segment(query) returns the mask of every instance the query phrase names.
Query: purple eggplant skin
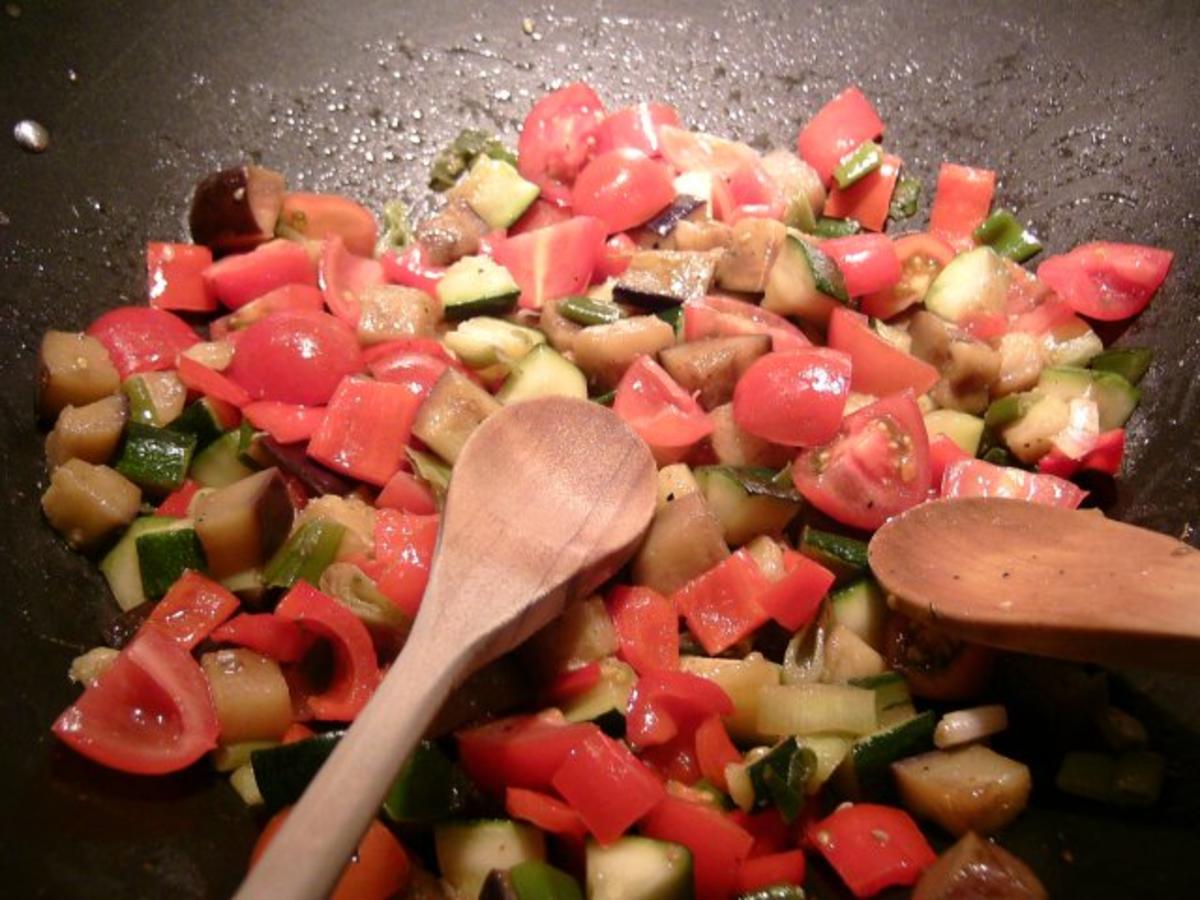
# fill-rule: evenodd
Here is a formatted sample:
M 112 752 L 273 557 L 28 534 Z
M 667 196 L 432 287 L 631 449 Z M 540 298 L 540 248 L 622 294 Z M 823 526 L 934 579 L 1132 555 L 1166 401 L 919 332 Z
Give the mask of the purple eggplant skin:
M 269 169 L 254 165 L 243 165 L 211 173 L 198 182 L 194 191 L 189 216 L 189 225 L 193 241 L 209 247 L 217 254 L 246 251 L 273 238 L 286 190 L 284 175 Z

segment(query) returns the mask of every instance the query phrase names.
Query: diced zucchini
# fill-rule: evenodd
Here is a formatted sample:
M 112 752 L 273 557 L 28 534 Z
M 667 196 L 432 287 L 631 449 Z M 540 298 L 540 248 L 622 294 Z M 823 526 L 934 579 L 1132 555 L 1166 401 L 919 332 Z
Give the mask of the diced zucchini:
M 245 648 L 226 648 L 202 655 L 200 663 L 207 679 L 220 727 L 221 741 L 227 743 L 279 739 L 292 722 L 292 709 L 288 686 L 277 661 Z M 160 531 L 157 535 L 173 533 Z
M 514 166 L 505 161 L 484 154 L 477 156 L 467 175 L 453 189 L 454 196 L 464 199 L 481 219 L 493 229 L 506 229 L 518 220 L 539 195 L 540 191 L 537 186 L 521 177 Z
M 1094 370 L 1114 373 L 1122 377 L 1132 385 L 1137 385 L 1148 371 L 1152 361 L 1152 351 L 1144 348 L 1112 348 L 1094 356 L 1087 365 Z
M 1028 391 L 1035 386 L 1041 371 L 1045 364 L 1045 356 L 1040 342 L 1035 336 L 1021 332 L 1011 332 L 1001 337 L 997 349 L 1000 356 L 1000 369 L 997 378 L 991 387 L 991 395 L 1001 397 L 1022 391 Z
M 725 723 L 733 739 L 747 742 L 763 740 L 765 736 L 758 726 L 764 689 L 779 685 L 781 668 L 778 664 L 765 659 L 759 654 L 753 653 L 742 659 L 722 659 L 692 656 L 681 657 L 681 670 L 711 680 L 728 694 L 734 706 L 734 714 L 725 718 Z
M 320 768 L 333 751 L 344 732 L 336 731 L 322 733 L 293 743 L 283 744 L 251 752 L 251 764 L 260 790 L 268 808 L 274 810 L 296 803 Z
M 412 464 L 413 470 L 417 477 L 426 483 L 433 492 L 436 500 L 440 504 L 448 488 L 452 469 L 441 461 L 430 454 L 415 450 L 411 448 L 406 448 L 406 454 Z
M 223 578 L 260 566 L 277 550 L 287 537 L 293 521 L 293 510 L 286 486 L 278 470 L 268 469 L 197 498 L 194 507 L 197 534 L 203 546 L 210 570 L 215 577 Z
M 510 375 L 496 396 L 499 401 L 506 405 L 540 397 L 559 396 L 587 399 L 587 381 L 583 373 L 573 364 L 547 344 L 540 344 L 513 364 Z
M 821 680 L 834 683 L 845 683 L 857 678 L 868 677 L 883 673 L 886 667 L 883 657 L 854 631 L 842 624 L 834 624 L 830 630 L 826 640 L 824 669 Z
M 986 245 L 959 255 L 943 268 L 930 286 L 925 298 L 925 308 L 946 320 L 957 323 L 976 313 L 1004 313 L 1010 274 L 1003 258 Z
M 696 469 L 695 476 L 704 494 L 707 505 L 720 522 L 725 541 L 732 546 L 740 545 L 761 534 L 776 534 L 786 526 L 800 509 L 800 498 L 793 488 L 789 492 L 782 488 L 775 491 L 768 490 L 776 474 L 768 469 L 719 466 L 706 466 Z
M 638 836 L 625 836 L 604 847 L 591 840 L 587 845 L 586 858 L 587 897 L 591 900 L 690 900 L 693 896 L 693 862 L 691 852 L 682 845 Z
M 575 334 L 572 346 L 576 363 L 597 387 L 606 389 L 615 388 L 627 369 L 640 355 L 652 356 L 675 344 L 675 332 L 672 326 L 655 316 L 634 316 L 610 324 L 585 327 Z
M 854 679 L 850 683 L 855 686 L 874 690 L 876 697 L 876 708 L 880 715 L 892 708 L 901 705 L 911 706 L 911 697 L 906 680 L 898 673 L 889 671 L 875 675 Z
M 1056 786 L 1063 792 L 1115 806 L 1130 807 L 1143 807 L 1153 805 L 1159 798 L 1165 773 L 1165 759 L 1159 754 L 1142 750 L 1134 750 L 1115 756 L 1103 753 L 1085 752 L 1071 752 L 1065 756 L 1056 777 Z
M 374 550 L 377 510 L 358 496 L 337 496 L 327 495 L 310 500 L 296 516 L 293 525 L 293 532 L 309 522 L 323 520 L 340 525 L 344 530 L 340 544 L 335 545 L 336 559 L 340 560 L 359 555 L 371 555 Z
M 843 685 L 805 683 L 763 687 L 760 692 L 757 727 L 761 733 L 777 736 L 801 735 L 824 732 L 854 735 L 870 734 L 877 729 L 877 717 L 874 691 Z
M 783 547 L 779 540 L 766 535 L 761 535 L 746 544 L 744 548 L 747 554 L 755 563 L 764 576 L 771 582 L 776 582 L 783 578 L 786 573 L 783 555 Z
M 1031 392 L 1012 394 L 994 400 L 989 406 L 984 416 L 985 428 L 1000 429 L 1014 422 L 1023 416 L 1039 398 L 1038 394 Z
M 252 740 L 220 745 L 208 755 L 216 771 L 227 773 L 250 764 L 251 756 L 253 752 L 278 746 L 278 742 L 273 740 Z
M 1140 399 L 1140 389 L 1116 373 L 1066 366 L 1058 366 L 1043 369 L 1036 390 L 1043 395 L 1055 397 L 1067 403 L 1078 397 L 1094 399 L 1099 413 L 1099 427 L 1102 432 L 1124 426 Z
M 536 346 L 545 343 L 546 338 L 540 331 L 497 318 L 486 316 L 476 316 L 460 323 L 455 330 L 446 334 L 443 339 L 444 343 L 460 357 L 466 364 L 474 369 L 481 369 L 500 364 L 506 366 L 523 357 Z
M 846 757 L 852 744 L 852 739 L 844 735 L 828 734 L 814 734 L 796 738 L 797 743 L 813 753 L 815 760 L 815 765 L 808 782 L 807 794 L 814 794 L 830 779 Z
M 434 837 L 438 864 L 443 878 L 462 900 L 474 900 L 479 897 L 482 886 L 489 873 L 494 869 L 505 870 L 528 860 L 544 860 L 546 852 L 544 834 L 531 826 L 507 820 L 479 820 L 470 822 L 441 823 L 435 826 Z
M 182 414 L 170 424 L 170 430 L 196 435 L 196 455 L 194 465 L 198 462 L 205 448 L 221 437 L 223 433 L 235 423 L 230 423 L 217 405 L 207 397 L 202 397 L 185 408 Z
M 562 614 L 530 639 L 522 649 L 522 657 L 530 667 L 547 677 L 614 655 L 618 646 L 617 633 L 601 597 L 594 596 L 575 600 L 567 604 Z
M 897 787 L 904 804 L 919 816 L 930 819 L 955 836 L 971 831 L 985 835 L 1005 827 L 1026 807 L 1032 786 L 1029 768 L 1023 764 L 1003 756 L 979 743 L 964 748 L 945 751 L 937 750 L 897 762 L 892 767 Z
M 568 722 L 595 721 L 608 731 L 615 730 L 611 726 L 619 725 L 621 734 L 624 729 L 623 721 L 637 675 L 629 665 L 613 658 L 608 658 L 600 661 L 600 677 L 596 683 L 585 691 L 572 697 L 561 704 L 561 711 Z
M 479 315 L 496 315 L 509 312 L 514 306 L 520 293 L 520 288 L 506 269 L 489 258 L 482 256 L 467 256 L 450 266 L 437 284 L 437 298 L 442 303 L 444 317 L 450 321 L 457 321 Z
M 925 415 L 924 420 L 928 434 L 931 440 L 941 434 L 949 438 L 962 450 L 972 456 L 977 455 L 985 425 L 984 420 L 977 416 L 955 410 L 939 409 Z
M 658 472 L 657 481 L 658 488 L 656 508 L 661 509 L 670 503 L 687 495 L 700 492 L 701 488 L 691 470 L 686 463 L 678 463 L 662 467 Z
M 268 587 L 289 589 L 298 581 L 305 581 L 314 586 L 319 586 L 323 573 L 334 562 L 346 531 L 342 524 L 326 519 L 313 519 L 304 523 L 290 535 L 263 567 L 262 572 L 263 583 Z
M 673 593 L 693 578 L 708 570 L 730 554 L 724 539 L 721 522 L 708 507 L 702 494 L 689 494 L 680 497 L 656 511 L 642 544 L 631 565 L 634 583 L 646 586 L 664 594 Z
M 126 532 L 102 560 L 99 567 L 107 581 L 116 601 L 122 610 L 129 610 L 146 602 L 147 596 L 143 587 L 141 569 L 138 553 L 138 541 L 140 537 L 160 531 L 182 528 L 192 530 L 192 520 L 167 517 L 148 516 L 133 520 Z
M 1041 341 L 1043 352 L 1049 365 L 1056 366 L 1087 366 L 1091 359 L 1103 351 L 1103 343 L 1099 337 L 1083 320 L 1076 318 L 1054 328 L 1042 336 Z
M 849 302 L 842 275 L 830 258 L 794 229 L 790 229 L 769 274 L 762 304 L 763 308 L 787 316 L 797 316 L 810 322 L 824 326 L 836 305 Z
M 153 426 L 163 427 L 169 425 L 182 414 L 186 400 L 187 389 L 174 372 L 147 372 L 130 376 L 122 385 L 122 389 L 128 399 L 130 421 Z
M 1119 708 L 1109 705 L 1095 715 L 1095 723 L 1100 735 L 1108 746 L 1115 751 L 1121 751 L 1144 748 L 1148 742 L 1148 733 L 1144 724 L 1132 715 Z
M 627 269 L 618 279 L 613 292 L 615 302 L 651 309 L 682 304 L 690 300 L 698 300 L 707 294 L 714 278 L 716 261 L 710 253 L 666 250 L 645 250 L 634 253 Z
M 244 803 L 248 806 L 262 806 L 264 802 L 251 766 L 247 764 L 234 770 L 230 775 L 230 783 Z
M 690 394 L 697 395 L 700 403 L 707 410 L 732 401 L 737 381 L 757 359 L 771 350 L 771 338 L 766 335 L 741 335 L 730 337 L 720 337 L 688 342 L 668 347 L 660 351 L 659 358 L 665 370 Z
M 493 396 L 454 368 L 448 368 L 439 378 L 430 395 L 421 406 L 411 431 L 441 457 L 452 463 L 456 460 L 471 433 L 488 417 L 502 407 Z
M 719 260 L 715 272 L 715 280 L 720 287 L 729 291 L 761 293 L 766 286 L 770 271 L 787 236 L 787 231 L 783 223 L 773 219 L 752 216 L 740 219 L 733 226 L 732 241 Z
M 1051 450 L 1053 438 L 1065 428 L 1069 421 L 1069 405 L 1058 397 L 1039 394 L 1032 395 L 1032 402 L 1020 417 L 1002 428 L 1001 435 L 1006 445 L 1017 458 L 1026 463 L 1035 462 Z
M 205 571 L 205 561 L 203 549 L 192 526 L 188 525 L 182 527 L 149 532 L 136 537 L 136 550 L 143 592 L 147 599 L 157 599 L 163 596 L 175 581 L 187 570 Z
M 829 569 L 842 581 L 855 577 L 867 571 L 867 544 L 856 539 L 816 529 L 805 525 L 798 548 L 800 552 Z
M 560 869 L 538 860 L 527 860 L 507 870 L 494 869 L 488 875 L 480 892 L 480 900 L 583 900 L 583 894 L 574 878 Z
M 196 443 L 196 436 L 176 432 L 131 421 L 127 429 L 125 441 L 115 468 L 132 482 L 147 490 L 165 493 L 179 488 L 186 478 Z
M 877 799 L 887 794 L 891 782 L 889 768 L 894 762 L 933 749 L 932 737 L 936 724 L 936 714 L 930 710 L 876 731 L 853 742 L 845 759 L 835 774 L 833 782 L 840 794 L 851 799 Z
M 888 607 L 883 593 L 872 577 L 864 576 L 836 589 L 830 594 L 830 608 L 835 622 L 849 629 L 875 650 L 881 650 L 884 642 L 884 632 L 888 615 Z
M 127 420 L 127 403 L 121 395 L 113 395 L 80 407 L 68 406 L 59 413 L 55 426 L 47 437 L 45 446 L 48 468 L 53 469 L 71 459 L 79 459 L 90 464 L 99 465 L 107 463 L 117 449 Z
M 785 822 L 792 823 L 801 810 L 809 781 L 816 770 L 817 762 L 815 752 L 799 744 L 795 737 L 788 737 L 752 762 L 747 761 L 746 770 L 754 795 L 753 809 L 762 809 L 774 806 L 779 810 Z
M 241 459 L 239 451 L 240 435 L 239 430 L 232 430 L 222 435 L 197 454 L 191 468 L 191 477 L 203 487 L 222 488 L 254 474 L 257 470 L 249 466 Z
M 105 347 L 96 339 L 88 335 L 50 330 L 42 338 L 39 356 L 39 384 L 38 401 L 39 411 L 44 418 L 52 419 L 68 405 L 81 407 L 118 392 L 120 388 L 120 377 Z
M 419 743 L 402 768 L 383 803 L 383 812 L 394 822 L 426 825 L 461 815 L 476 799 L 476 789 L 459 765 L 451 760 L 435 743 L 425 740 Z

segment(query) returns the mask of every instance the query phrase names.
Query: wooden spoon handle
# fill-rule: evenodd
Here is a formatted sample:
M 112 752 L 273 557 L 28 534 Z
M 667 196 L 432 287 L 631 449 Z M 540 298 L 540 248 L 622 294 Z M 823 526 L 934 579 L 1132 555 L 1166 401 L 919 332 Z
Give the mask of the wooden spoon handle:
M 234 896 L 239 900 L 317 900 L 328 896 L 402 765 L 461 676 L 465 674 L 473 655 L 467 646 L 452 652 L 419 623 L 379 688 L 314 779 L 267 850 Z

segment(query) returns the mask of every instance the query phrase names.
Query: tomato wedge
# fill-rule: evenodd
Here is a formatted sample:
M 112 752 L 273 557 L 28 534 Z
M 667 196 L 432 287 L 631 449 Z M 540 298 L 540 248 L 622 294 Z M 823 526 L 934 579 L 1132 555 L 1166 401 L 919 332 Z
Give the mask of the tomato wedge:
M 191 650 L 238 610 L 239 600 L 228 589 L 196 572 L 188 569 L 170 588 L 165 595 L 155 606 L 147 620 L 186 649 Z
M 1164 280 L 1173 260 L 1173 252 L 1143 245 L 1100 242 L 1094 242 L 1079 246 L 1067 254 L 1049 257 L 1040 264 L 1037 271 L 1037 277 L 1050 288 L 1074 311 L 1089 318 L 1104 321 L 1119 321 L 1136 315 L 1146 307 Z
M 926 233 L 902 235 L 894 240 L 893 247 L 900 269 L 898 281 L 890 287 L 867 293 L 860 301 L 860 310 L 871 318 L 889 319 L 924 299 L 930 285 L 936 276 L 955 256 L 955 250 L 942 239 Z
M 371 287 L 383 285 L 386 281 L 382 264 L 375 259 L 354 255 L 339 234 L 325 240 L 320 263 L 320 278 L 326 304 L 332 313 L 353 327 L 357 326 L 360 315 L 359 296 Z
M 135 774 L 164 774 L 184 769 L 217 745 L 219 726 L 205 675 L 187 649 L 153 625 L 141 629 L 103 676 L 59 716 L 52 729 L 58 738 L 80 754 L 111 768 Z
M 637 150 L 652 157 L 660 154 L 659 128 L 663 125 L 680 126 L 680 117 L 673 106 L 657 102 L 643 102 L 623 108 L 607 115 L 596 131 L 596 152 L 600 154 L 610 150 L 626 148 Z
M 906 391 L 878 401 L 846 417 L 837 438 L 825 446 L 804 451 L 795 461 L 792 471 L 796 486 L 809 502 L 842 524 L 873 531 L 891 517 L 925 500 L 931 487 L 931 470 L 928 438 L 921 413 L 911 392 Z
M 605 117 L 604 104 L 592 88 L 582 83 L 573 83 L 546 95 L 536 102 L 524 121 L 518 143 L 518 169 L 522 176 L 540 186 L 543 198 L 557 203 L 567 201 L 570 187 L 596 146 L 598 128 Z
M 811 343 L 801 330 L 784 317 L 753 304 L 727 297 L 710 295 L 701 299 L 688 301 L 683 305 L 684 339 L 689 342 L 711 337 L 734 336 L 750 334 L 765 334 L 771 337 L 773 351 L 784 351 L 810 347 Z
M 540 309 L 545 302 L 585 291 L 603 255 L 607 226 L 602 220 L 589 216 L 578 216 L 565 222 L 497 241 L 492 251 L 493 259 L 507 269 L 521 289 L 520 306 L 527 309 Z
M 675 196 L 671 172 L 668 166 L 635 149 L 616 149 L 594 157 L 578 175 L 572 190 L 572 205 L 576 213 L 597 218 L 606 223 L 608 234 L 621 232 L 642 224 L 669 205 Z
M 910 389 L 915 394 L 923 394 L 936 384 L 940 376 L 933 366 L 893 346 L 873 331 L 866 318 L 846 308 L 839 306 L 832 311 L 828 332 L 829 346 L 847 354 L 851 361 L 851 386 L 853 390 L 878 396 L 886 396 Z
M 713 423 L 696 400 L 679 386 L 666 371 L 649 357 L 641 355 L 628 369 L 618 385 L 613 405 L 614 411 L 632 427 L 663 460 L 680 457 L 689 448 L 713 432 Z
M 780 353 L 774 352 L 757 359 L 737 382 L 733 400 L 733 418 L 741 429 L 764 440 L 787 446 L 812 447 L 829 441 L 839 429 L 851 379 L 851 359 L 845 353 L 824 348 L 807 348 Z
M 379 259 L 385 276 L 390 282 L 419 289 L 430 295 L 436 295 L 437 286 L 447 268 L 434 265 L 426 258 L 427 252 L 421 242 L 415 242 L 399 254 L 390 250 L 384 253 Z
M 995 465 L 982 460 L 967 459 L 954 462 L 946 467 L 941 484 L 941 496 L 946 498 L 963 497 L 1004 497 L 1066 508 L 1077 508 L 1088 493 L 1065 479 L 1047 473 L 1033 473 L 1013 467 Z
M 237 309 L 273 290 L 286 285 L 297 284 L 316 286 L 317 270 L 305 247 L 292 241 L 277 239 L 261 245 L 251 252 L 226 257 L 214 263 L 204 271 L 203 276 L 213 294 L 228 308 Z
M 929 231 L 961 251 L 968 250 L 975 246 L 973 232 L 989 215 L 995 189 L 996 175 L 994 171 L 948 163 L 943 163 L 940 167 L 934 199 L 930 214 Z
M 529 208 L 507 231 L 509 238 L 528 232 L 534 231 L 569 220 L 572 216 L 569 208 L 538 198 Z
M 821 241 L 820 249 L 833 259 L 843 276 L 847 293 L 852 297 L 859 297 L 890 288 L 899 281 L 901 270 L 892 240 L 885 235 L 865 233 Z
M 343 241 L 349 252 L 361 257 L 370 257 L 374 255 L 377 236 L 377 226 L 373 214 L 361 204 L 341 195 L 298 192 L 285 194 L 279 219 L 281 224 L 312 240 L 325 240 L 336 236 Z

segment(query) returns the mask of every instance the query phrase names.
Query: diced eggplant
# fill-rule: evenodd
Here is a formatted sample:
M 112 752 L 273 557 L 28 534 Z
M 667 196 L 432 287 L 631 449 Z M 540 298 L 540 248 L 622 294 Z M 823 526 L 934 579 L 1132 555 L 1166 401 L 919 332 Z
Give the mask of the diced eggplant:
M 472 256 L 479 252 L 480 240 L 489 230 L 487 223 L 474 211 L 465 199 L 453 198 L 443 210 L 421 224 L 416 230 L 416 237 L 426 251 L 428 262 L 438 266 L 447 266 L 466 256 Z
M 642 544 L 633 562 L 632 574 L 634 583 L 647 586 L 663 594 L 672 593 L 728 556 L 729 550 L 724 540 L 721 523 L 708 508 L 702 495 L 695 492 L 678 498 L 656 512 Z
M 337 560 L 352 556 L 371 553 L 373 547 L 376 516 L 375 508 L 357 497 L 335 496 L 320 496 L 310 501 L 295 518 L 293 531 L 310 521 L 323 520 L 334 522 L 346 529 L 336 553 Z
M 276 466 L 281 471 L 296 478 L 311 493 L 318 496 L 327 494 L 344 495 L 351 493 L 355 486 L 353 482 L 325 467 L 308 457 L 303 444 L 282 444 L 268 436 L 259 436 L 254 439 L 255 459 L 265 466 Z
M 441 306 L 436 298 L 418 289 L 399 285 L 380 285 L 366 289 L 359 294 L 360 316 L 356 330 L 361 343 L 367 345 L 393 340 L 417 337 L 434 337 L 441 318 Z
M 635 316 L 606 325 L 588 326 L 575 334 L 573 344 L 575 362 L 588 376 L 591 383 L 604 390 L 615 388 L 628 368 L 640 355 L 652 356 L 675 344 L 675 333 L 670 324 L 655 316 Z
M 1037 383 L 1045 362 L 1042 344 L 1032 335 L 1021 332 L 1010 332 L 1002 337 L 999 342 L 1000 366 L 999 374 L 992 388 L 992 392 L 997 396 L 1003 396 L 1032 389 Z
M 658 487 L 656 509 L 661 509 L 670 503 L 686 495 L 700 492 L 700 486 L 688 465 L 683 462 L 665 466 L 659 470 L 657 479 Z
M 102 465 L 93 465 L 80 459 L 72 459 L 59 466 L 51 475 L 50 484 L 41 501 L 44 513 L 54 528 L 61 533 L 72 547 L 81 548 L 93 546 L 116 529 L 131 522 L 137 514 L 141 500 L 141 493 L 137 486 L 113 469 Z
M 559 309 L 562 300 L 547 301 L 543 306 L 540 315 L 538 326 L 552 346 L 561 353 L 573 351 L 575 340 L 584 327 L 562 315 Z
M 270 468 L 197 499 L 195 507 L 195 528 L 202 545 L 212 574 L 217 578 L 224 578 L 261 565 L 278 549 L 289 533 L 293 518 L 293 509 L 285 483 L 278 469 Z
M 426 732 L 427 737 L 438 738 L 470 722 L 493 717 L 533 703 L 533 687 L 527 674 L 512 655 L 506 655 L 477 671 L 452 691 Z
M 521 655 L 525 663 L 546 678 L 602 659 L 616 653 L 618 646 L 617 634 L 601 597 L 594 596 L 569 603 L 559 617 L 531 638 L 522 648 Z
M 1000 375 L 1001 355 L 984 343 L 976 341 L 954 340 L 949 344 L 949 357 L 942 370 L 942 378 L 931 391 L 932 398 L 940 407 L 980 415 L 987 409 L 990 389 Z
M 282 207 L 286 185 L 282 174 L 256 165 L 244 165 L 212 173 L 199 182 L 194 191 L 189 218 L 189 225 L 193 241 L 208 246 L 218 252 L 244 251 L 272 239 Z
M 892 766 L 898 790 L 906 806 L 918 815 L 930 819 L 955 836 L 971 831 L 987 834 L 1005 827 L 1026 807 L 1031 789 L 1030 771 L 1024 764 L 1003 756 L 980 743 L 953 750 L 937 750 L 896 762 Z
M 658 250 L 643 250 L 634 254 L 627 269 L 619 278 L 614 288 L 613 295 L 616 302 L 652 309 L 678 305 L 690 300 L 698 300 L 707 294 L 713 280 L 716 264 L 715 256 L 710 253 Z
M 276 661 L 244 648 L 230 648 L 204 654 L 199 661 L 207 678 L 220 728 L 220 742 L 225 745 L 246 741 L 278 739 L 292 722 L 292 709 L 288 687 L 279 665 Z
M 88 335 L 50 330 L 43 337 L 40 350 L 40 363 L 39 412 L 45 419 L 52 419 L 68 405 L 81 407 L 118 392 L 121 386 L 119 375 L 105 347 L 96 339 Z
M 642 226 L 641 230 L 659 239 L 665 238 L 673 232 L 682 220 L 686 220 L 706 205 L 704 199 L 685 194 L 678 194 L 671 204 Z
M 788 463 L 794 455 L 795 450 L 765 441 L 741 429 L 734 420 L 732 403 L 726 403 L 711 410 L 709 414 L 713 425 L 713 432 L 710 438 L 713 451 L 719 463 L 734 466 L 759 466 L 777 469 Z
M 465 375 L 453 368 L 448 368 L 440 377 L 429 396 L 421 406 L 411 432 L 444 459 L 452 463 L 456 460 L 471 433 L 487 418 L 501 408 L 497 400 Z
M 1024 900 L 1046 900 L 1048 893 L 1035 874 L 1024 862 L 995 843 L 969 832 L 924 871 L 912 894 L 912 900 Z
M 755 217 L 748 217 L 740 220 L 733 226 L 732 242 L 721 257 L 716 267 L 715 278 L 719 286 L 730 291 L 761 293 L 765 289 L 770 271 L 787 235 L 786 227 L 777 220 Z
M 944 320 L 933 314 L 920 309 L 911 317 L 908 330 L 911 341 L 910 353 L 918 358 L 939 369 L 949 360 L 951 336 L 950 328 Z
M 319 588 L 350 610 L 367 628 L 377 649 L 384 658 L 392 658 L 400 651 L 412 626 L 412 618 L 387 597 L 380 592 L 375 583 L 354 564 L 346 562 L 335 562 L 327 567 L 320 577 Z
M 62 410 L 54 428 L 47 437 L 45 447 L 48 468 L 52 470 L 71 459 L 79 459 L 96 465 L 107 463 L 117 449 L 127 418 L 127 406 L 124 396 L 112 395 L 80 407 L 68 406 Z
M 733 230 L 728 224 L 715 220 L 696 221 L 685 220 L 678 223 L 676 227 L 662 243 L 660 249 L 669 249 L 687 252 L 700 252 L 722 250 L 730 246 L 733 240 Z
M 659 355 L 663 367 L 688 393 L 697 394 L 700 404 L 708 410 L 730 402 L 737 382 L 752 363 L 771 350 L 771 337 L 764 335 L 745 335 L 741 336 L 713 338 L 685 343 L 662 350 Z

